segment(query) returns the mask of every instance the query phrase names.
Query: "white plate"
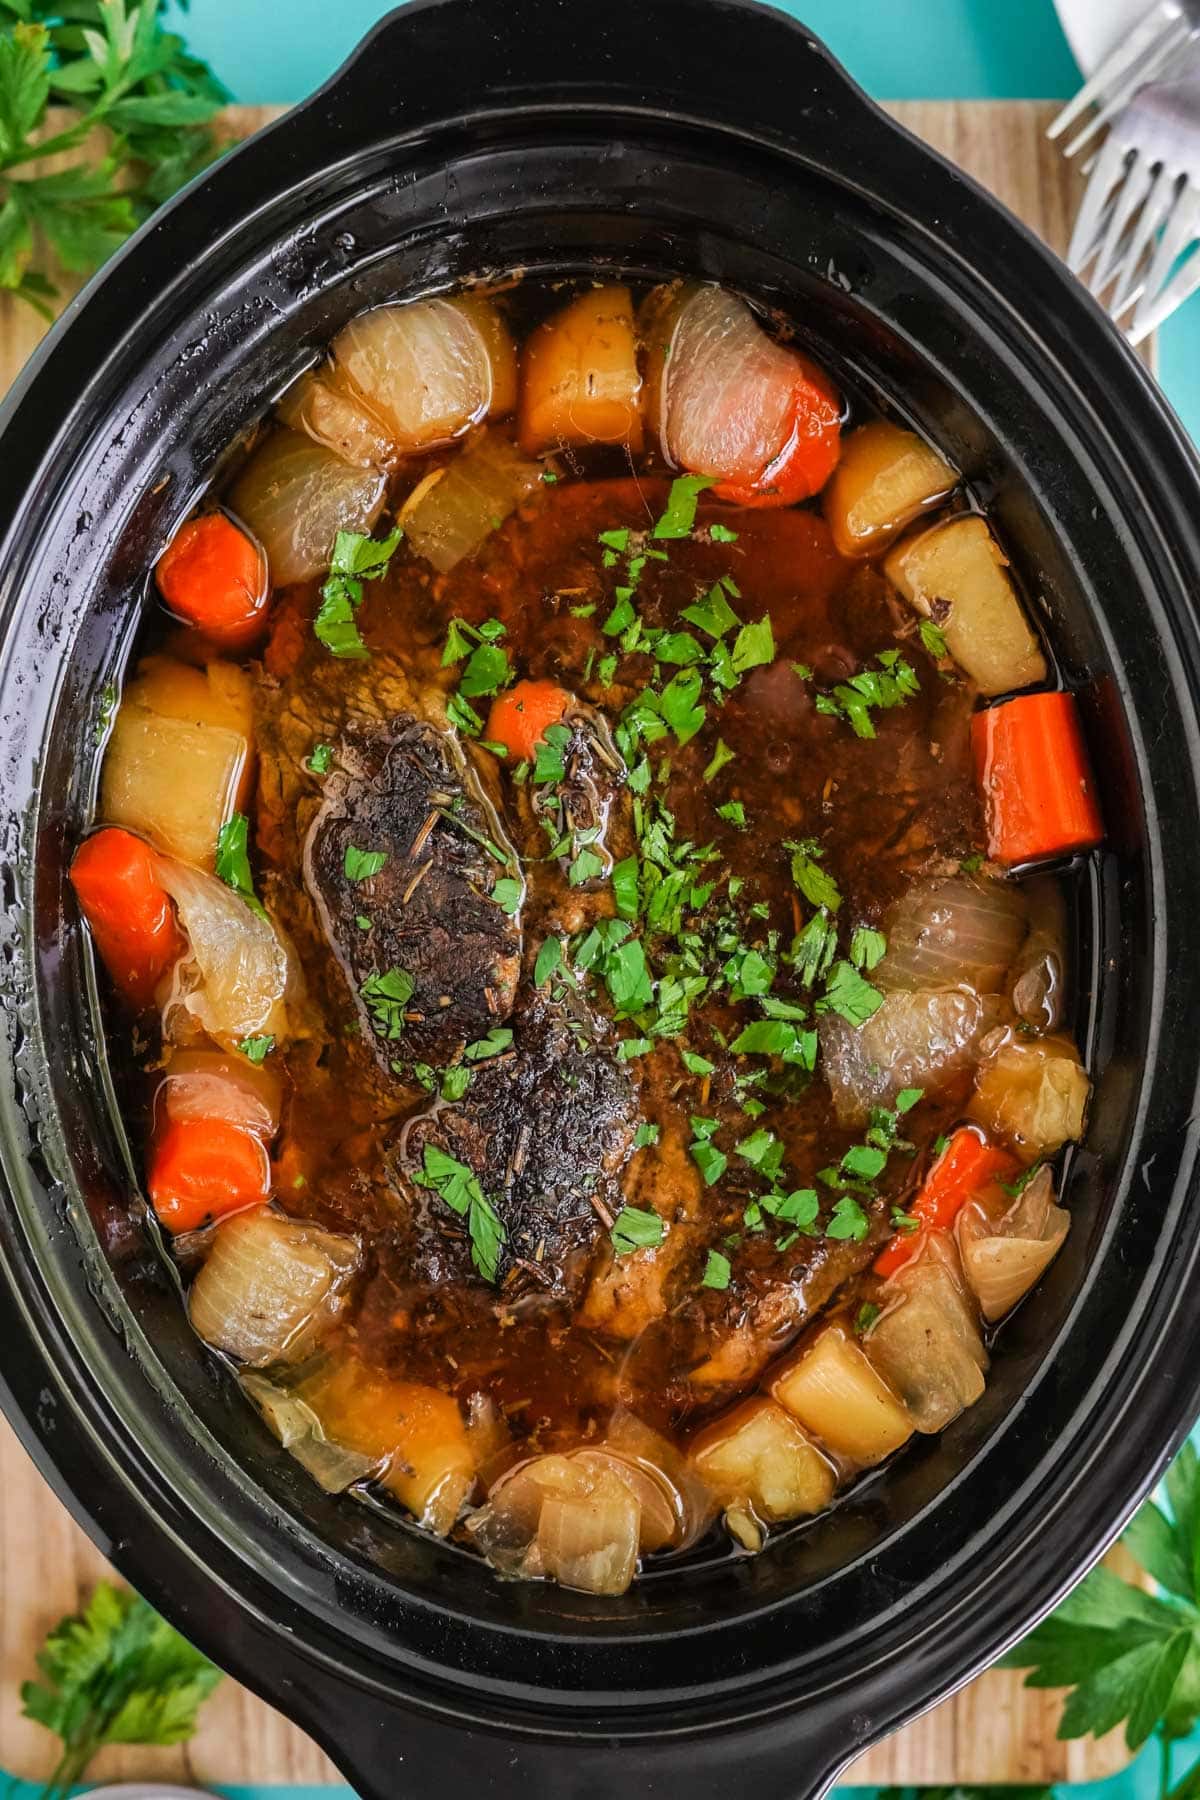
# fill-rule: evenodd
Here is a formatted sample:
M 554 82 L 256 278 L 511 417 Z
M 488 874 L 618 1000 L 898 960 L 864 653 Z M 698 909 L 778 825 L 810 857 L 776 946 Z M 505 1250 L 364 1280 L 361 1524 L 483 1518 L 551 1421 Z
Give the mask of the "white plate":
M 1084 74 L 1088 76 L 1126 32 L 1151 9 L 1152 0 L 1054 0 L 1063 31 Z

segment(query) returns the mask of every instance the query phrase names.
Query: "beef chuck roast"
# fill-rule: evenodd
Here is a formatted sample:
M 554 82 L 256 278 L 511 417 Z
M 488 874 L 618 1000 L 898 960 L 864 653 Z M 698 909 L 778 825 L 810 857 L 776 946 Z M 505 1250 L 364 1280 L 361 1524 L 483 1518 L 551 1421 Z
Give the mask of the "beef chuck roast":
M 469 1167 L 499 1215 L 507 1233 L 498 1275 L 504 1291 L 561 1295 L 578 1291 L 593 1247 L 622 1205 L 619 1176 L 630 1150 L 639 1115 L 636 1089 L 624 1065 L 616 1060 L 614 1035 L 564 983 L 553 998 L 540 989 L 527 996 L 513 1017 L 512 1049 L 477 1066 L 465 1096 L 453 1103 L 439 1102 L 408 1122 L 397 1135 L 391 1159 L 397 1183 L 422 1221 L 413 1260 L 416 1280 L 433 1277 L 445 1254 L 445 1233 L 461 1236 L 461 1222 L 419 1182 L 426 1145 L 435 1145 Z
M 348 980 L 364 1038 L 373 1044 L 385 1069 L 401 1058 L 441 1065 L 509 1017 L 520 970 L 521 934 L 519 920 L 492 897 L 499 877 L 519 878 L 519 866 L 496 813 L 452 733 L 406 714 L 378 723 L 348 725 L 334 745 L 334 766 L 306 838 L 303 855 L 304 880 L 327 939 Z M 362 855 L 386 858 L 378 869 L 362 877 Z

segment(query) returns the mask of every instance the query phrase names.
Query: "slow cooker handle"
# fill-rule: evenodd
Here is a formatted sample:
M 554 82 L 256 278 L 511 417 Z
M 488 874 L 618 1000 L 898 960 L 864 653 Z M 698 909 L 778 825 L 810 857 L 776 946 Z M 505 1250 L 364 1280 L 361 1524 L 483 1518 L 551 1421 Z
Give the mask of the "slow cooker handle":
M 726 1800 L 751 1793 L 755 1800 L 821 1800 L 865 1741 L 849 1743 L 843 1719 L 817 1706 L 717 1732 L 701 1730 L 643 1744 L 623 1744 L 594 1735 L 594 1722 L 581 1717 L 576 1732 L 565 1722 L 558 1738 L 534 1740 L 495 1734 L 463 1720 L 449 1722 L 400 1706 L 391 1698 L 375 1703 L 359 1690 L 345 1689 L 345 1704 L 331 1707 L 329 1689 L 323 1686 L 303 1708 L 311 1727 L 361 1800 L 395 1800 L 399 1793 L 458 1800 L 483 1794 L 490 1800 L 672 1800 L 685 1792 L 690 1800 Z
M 880 143 L 904 164 L 913 156 L 918 168 L 934 155 L 881 111 L 805 25 L 758 0 L 642 0 L 607 6 L 578 6 L 555 0 L 412 0 L 378 22 L 327 84 L 267 135 L 301 124 L 308 154 L 316 136 L 327 133 L 329 157 L 344 156 L 393 135 L 410 138 L 459 120 L 467 132 L 485 114 L 531 111 L 542 116 L 594 108 L 694 120 L 710 132 L 715 125 L 764 145 L 773 142 L 823 167 L 833 146 L 840 176 L 852 181 L 857 170 L 878 181 Z

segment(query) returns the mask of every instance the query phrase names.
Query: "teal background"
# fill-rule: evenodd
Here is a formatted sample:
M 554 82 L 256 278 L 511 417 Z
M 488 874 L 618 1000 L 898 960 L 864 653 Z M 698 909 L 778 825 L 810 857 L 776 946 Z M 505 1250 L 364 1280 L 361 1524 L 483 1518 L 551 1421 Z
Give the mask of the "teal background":
M 805 0 L 801 6 L 782 0 L 782 10 L 800 18 L 824 39 L 867 91 L 882 99 L 959 98 L 1067 98 L 1079 84 L 1079 75 L 1049 0 Z M 195 0 L 179 22 L 193 48 L 210 62 L 237 99 L 252 103 L 295 102 L 330 76 L 366 31 L 391 8 L 369 0 Z M 1200 439 L 1200 299 L 1199 295 L 1167 326 L 1160 343 L 1162 385 L 1194 437 Z M 1151 1747 L 1121 1777 L 1072 1789 L 1072 1800 L 1152 1800 L 1157 1793 L 1157 1752 Z M 231 1800 L 336 1800 L 347 1788 L 236 1788 L 219 1790 Z M 1182 1772 L 1200 1752 L 1200 1733 L 1195 1741 L 1177 1748 L 1177 1771 Z M 14 1782 L 10 1800 L 36 1800 L 36 1787 Z M 424 1800 L 418 1783 L 396 1795 L 396 1800 Z M 576 4 L 632 4 L 635 0 L 575 0 Z M 846 1800 L 869 1791 L 845 1789 Z

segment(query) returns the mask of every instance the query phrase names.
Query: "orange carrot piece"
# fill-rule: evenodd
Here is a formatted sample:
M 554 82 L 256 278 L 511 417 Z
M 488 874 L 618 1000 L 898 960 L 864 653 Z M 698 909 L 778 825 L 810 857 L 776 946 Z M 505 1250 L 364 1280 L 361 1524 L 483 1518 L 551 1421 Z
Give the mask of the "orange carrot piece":
M 945 1229 L 952 1224 L 965 1202 L 989 1183 L 1015 1175 L 1021 1165 L 1008 1152 L 984 1141 L 976 1132 L 964 1126 L 953 1133 L 947 1145 L 929 1171 L 918 1196 L 909 1210 L 925 1229 Z M 875 1272 L 886 1279 L 911 1258 L 922 1232 L 898 1232 L 874 1262 Z
M 715 497 L 740 506 L 759 507 L 792 505 L 822 490 L 839 459 L 842 399 L 825 373 L 808 359 L 797 356 L 801 366 L 793 392 L 790 428 L 786 441 L 777 456 L 752 483 L 724 482 L 712 489 Z
M 153 850 L 140 838 L 118 828 L 107 828 L 86 839 L 76 853 L 70 871 L 70 880 L 101 957 L 112 978 L 131 1005 L 140 1010 L 150 1005 L 162 973 L 184 948 L 169 896 L 158 879 Z
M 1095 793 L 1075 699 L 1065 692 L 1024 694 L 976 714 L 971 723 L 977 776 L 984 800 L 991 858 L 1009 866 L 1089 848 L 1102 841 L 1103 824 Z
M 522 680 L 493 700 L 484 736 L 490 741 L 502 744 L 517 760 L 530 760 L 548 728 L 560 722 L 572 698 L 568 692 L 550 680 Z
M 265 624 L 269 595 L 267 563 L 261 549 L 223 513 L 211 512 L 188 520 L 179 530 L 156 566 L 156 580 L 161 596 L 171 611 L 221 646 L 239 651 L 252 645 Z
M 226 1214 L 266 1202 L 270 1191 L 270 1162 L 261 1140 L 249 1129 L 221 1119 L 179 1119 L 168 1124 L 155 1140 L 148 1175 L 148 1192 L 158 1220 L 174 1234 L 192 1230 Z

